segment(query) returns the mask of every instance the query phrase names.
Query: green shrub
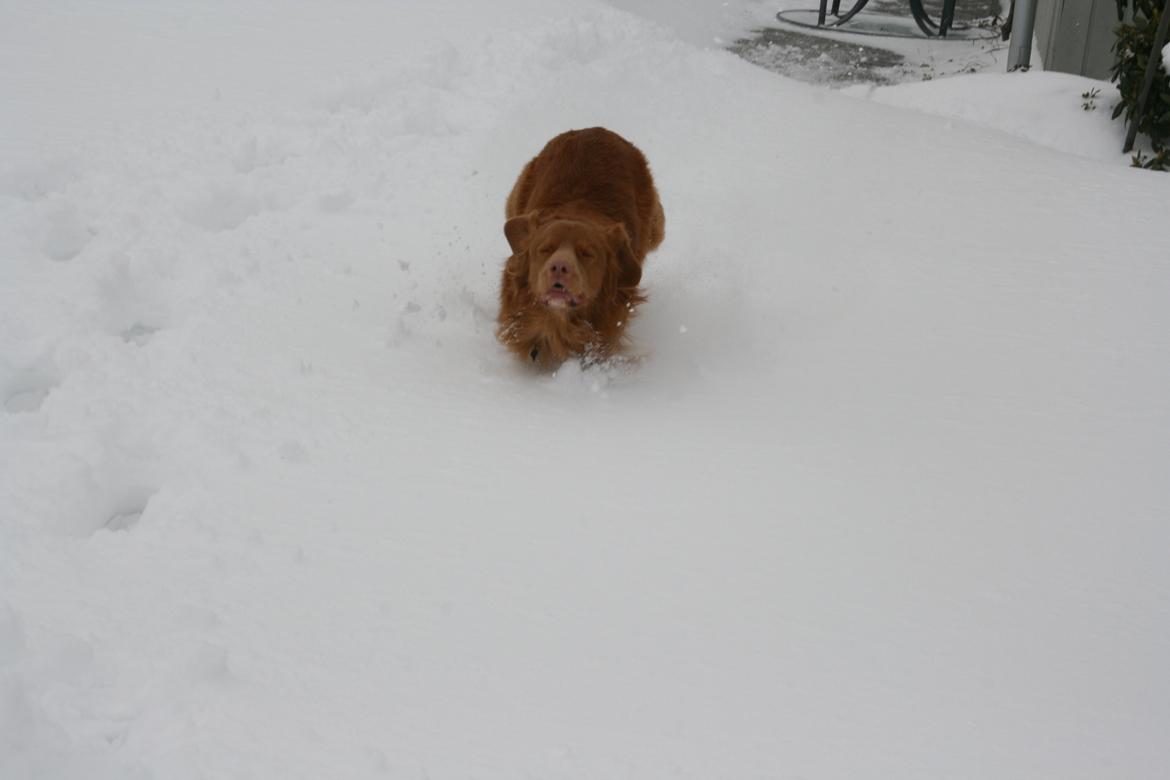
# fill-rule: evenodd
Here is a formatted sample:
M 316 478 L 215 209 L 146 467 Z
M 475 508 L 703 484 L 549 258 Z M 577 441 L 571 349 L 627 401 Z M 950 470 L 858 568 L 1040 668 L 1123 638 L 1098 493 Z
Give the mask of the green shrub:
M 1119 14 L 1123 13 L 1127 4 L 1132 4 L 1133 11 L 1132 22 L 1122 23 L 1116 30 L 1117 39 L 1113 47 L 1116 57 L 1112 70 L 1111 80 L 1117 83 L 1121 99 L 1113 113 L 1115 119 L 1123 114 L 1128 125 L 1135 113 L 1149 59 L 1152 55 L 1160 63 L 1137 130 L 1149 138 L 1153 154 L 1149 156 L 1138 153 L 1134 158 L 1134 165 L 1159 170 L 1170 170 L 1170 80 L 1161 61 L 1161 51 L 1154 51 L 1154 40 L 1161 15 L 1167 9 L 1167 0 L 1117 0 Z

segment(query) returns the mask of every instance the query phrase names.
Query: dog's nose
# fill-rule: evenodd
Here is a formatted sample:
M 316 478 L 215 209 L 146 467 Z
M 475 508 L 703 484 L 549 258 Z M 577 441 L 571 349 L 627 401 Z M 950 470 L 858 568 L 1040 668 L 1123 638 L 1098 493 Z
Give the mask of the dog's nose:
M 572 274 L 572 270 L 567 261 L 555 258 L 550 260 L 547 268 L 551 277 L 554 282 L 564 282 L 571 278 Z

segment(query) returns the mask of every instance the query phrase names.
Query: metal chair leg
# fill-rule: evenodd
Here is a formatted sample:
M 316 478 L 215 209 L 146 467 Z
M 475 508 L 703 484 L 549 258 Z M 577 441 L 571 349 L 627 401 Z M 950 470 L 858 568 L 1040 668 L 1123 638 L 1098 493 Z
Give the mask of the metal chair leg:
M 954 15 L 956 0 L 944 0 L 943 8 L 939 26 L 939 35 L 945 37 L 952 26 Z

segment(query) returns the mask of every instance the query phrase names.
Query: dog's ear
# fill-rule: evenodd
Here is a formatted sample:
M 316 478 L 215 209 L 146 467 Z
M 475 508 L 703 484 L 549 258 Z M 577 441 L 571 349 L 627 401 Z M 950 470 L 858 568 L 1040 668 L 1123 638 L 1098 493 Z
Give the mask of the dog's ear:
M 536 226 L 536 212 L 530 212 L 523 215 L 517 216 L 507 220 L 504 227 L 504 232 L 514 254 L 518 254 L 524 250 L 532 233 Z
M 526 253 L 519 252 L 509 257 L 504 266 L 504 275 L 505 283 L 518 290 L 527 286 L 528 266 L 528 258 Z
M 616 223 L 606 230 L 606 237 L 617 263 L 617 287 L 622 288 L 630 288 L 637 287 L 641 280 L 642 270 L 634 256 L 629 236 L 624 226 L 620 223 Z

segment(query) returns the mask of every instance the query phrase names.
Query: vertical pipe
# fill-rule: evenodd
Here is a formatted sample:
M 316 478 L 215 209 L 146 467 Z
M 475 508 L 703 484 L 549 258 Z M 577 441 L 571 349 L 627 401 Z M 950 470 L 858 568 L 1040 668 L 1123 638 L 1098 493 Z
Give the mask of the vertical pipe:
M 1031 51 L 1036 12 L 1036 0 L 1016 0 L 1012 21 L 1012 27 L 1007 66 L 1009 72 L 1022 69 L 1026 71 L 1030 66 Z

